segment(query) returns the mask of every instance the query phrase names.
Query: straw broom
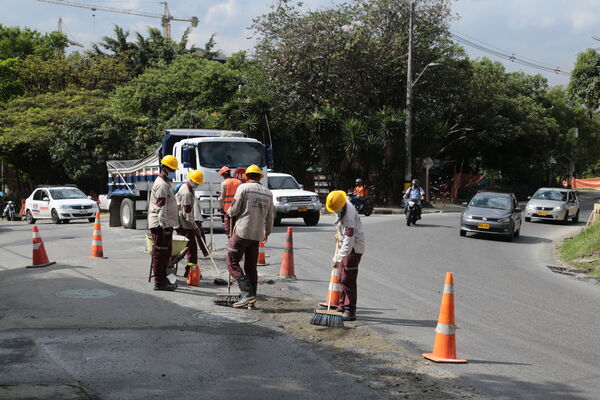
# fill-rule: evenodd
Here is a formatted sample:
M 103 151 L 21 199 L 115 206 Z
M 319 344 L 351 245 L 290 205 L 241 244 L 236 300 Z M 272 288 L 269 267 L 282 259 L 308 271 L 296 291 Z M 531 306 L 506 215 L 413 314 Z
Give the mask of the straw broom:
M 330 327 L 335 328 L 344 328 L 342 313 L 335 311 L 331 311 L 331 303 L 332 291 L 330 290 L 328 291 L 327 310 L 320 310 L 316 309 L 311 319 L 310 324 L 314 325 Z M 336 245 L 335 254 L 337 255 L 339 248 L 339 239 L 337 233 L 335 237 L 336 241 Z

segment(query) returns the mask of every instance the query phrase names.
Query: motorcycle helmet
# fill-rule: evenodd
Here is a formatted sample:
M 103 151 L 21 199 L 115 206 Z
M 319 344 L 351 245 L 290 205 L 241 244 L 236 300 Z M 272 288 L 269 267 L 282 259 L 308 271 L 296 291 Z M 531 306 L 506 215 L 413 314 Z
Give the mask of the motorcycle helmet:
M 362 186 L 363 184 L 363 183 L 362 179 L 359 178 L 355 180 L 355 186 Z
M 418 186 L 420 185 L 420 181 L 417 179 L 413 179 L 412 181 L 412 185 L 414 186 Z

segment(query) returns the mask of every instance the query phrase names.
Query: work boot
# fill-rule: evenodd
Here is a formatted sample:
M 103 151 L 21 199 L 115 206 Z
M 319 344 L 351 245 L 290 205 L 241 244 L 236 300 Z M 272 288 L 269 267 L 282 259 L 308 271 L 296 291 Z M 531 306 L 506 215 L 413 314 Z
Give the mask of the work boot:
M 256 282 L 252 282 L 252 290 L 253 290 L 252 292 L 254 297 L 256 298 L 257 296 L 257 291 L 258 281 Z
M 356 317 L 355 313 L 352 313 L 348 311 L 345 311 L 342 315 L 342 320 L 345 321 L 356 321 Z
M 164 282 L 162 283 L 155 283 L 154 288 L 154 290 L 163 291 L 174 291 L 178 288 L 177 284 L 173 284 L 169 282 Z
M 247 276 L 241 276 L 237 281 L 240 291 L 240 300 L 232 305 L 235 308 L 240 308 L 256 302 L 255 296 L 252 291 L 252 284 Z

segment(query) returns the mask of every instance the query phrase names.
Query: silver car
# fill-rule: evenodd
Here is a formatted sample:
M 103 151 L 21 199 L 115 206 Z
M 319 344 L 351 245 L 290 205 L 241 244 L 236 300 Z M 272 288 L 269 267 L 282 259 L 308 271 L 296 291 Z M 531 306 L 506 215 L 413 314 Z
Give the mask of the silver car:
M 570 218 L 574 223 L 579 221 L 580 206 L 575 191 L 570 189 L 558 188 L 539 188 L 528 202 L 525 209 L 525 221 L 530 222 L 532 218 L 559 221 L 566 223 Z
M 503 236 L 509 240 L 520 235 L 520 230 L 522 223 L 521 210 L 514 194 L 491 192 L 478 192 L 471 200 L 468 204 L 466 210 L 461 214 L 460 229 L 460 236 L 465 236 L 469 232 L 490 234 Z

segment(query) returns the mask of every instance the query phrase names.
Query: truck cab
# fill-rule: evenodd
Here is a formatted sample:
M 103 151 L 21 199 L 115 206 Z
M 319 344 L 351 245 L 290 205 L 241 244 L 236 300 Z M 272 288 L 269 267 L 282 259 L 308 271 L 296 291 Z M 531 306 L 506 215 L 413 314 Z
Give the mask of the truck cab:
M 173 184 L 174 189 L 179 185 L 186 182 L 188 172 L 197 169 L 204 173 L 204 184 L 196 188 L 196 196 L 200 201 L 203 217 L 220 216 L 218 200 L 218 195 L 223 178 L 219 174 L 220 168 L 226 165 L 231 168 L 235 176 L 242 179 L 247 166 L 254 164 L 260 167 L 264 176 L 261 183 L 267 187 L 267 147 L 257 140 L 245 137 L 243 132 L 197 129 L 174 129 L 165 131 L 161 145 L 152 155 L 140 160 L 112 160 L 107 162 L 109 179 L 108 183 L 110 203 L 110 226 L 122 226 L 127 229 L 146 225 L 138 222 L 147 217 L 148 200 L 152 186 L 160 171 L 160 159 L 171 153 L 178 161 L 179 168 L 175 173 Z

